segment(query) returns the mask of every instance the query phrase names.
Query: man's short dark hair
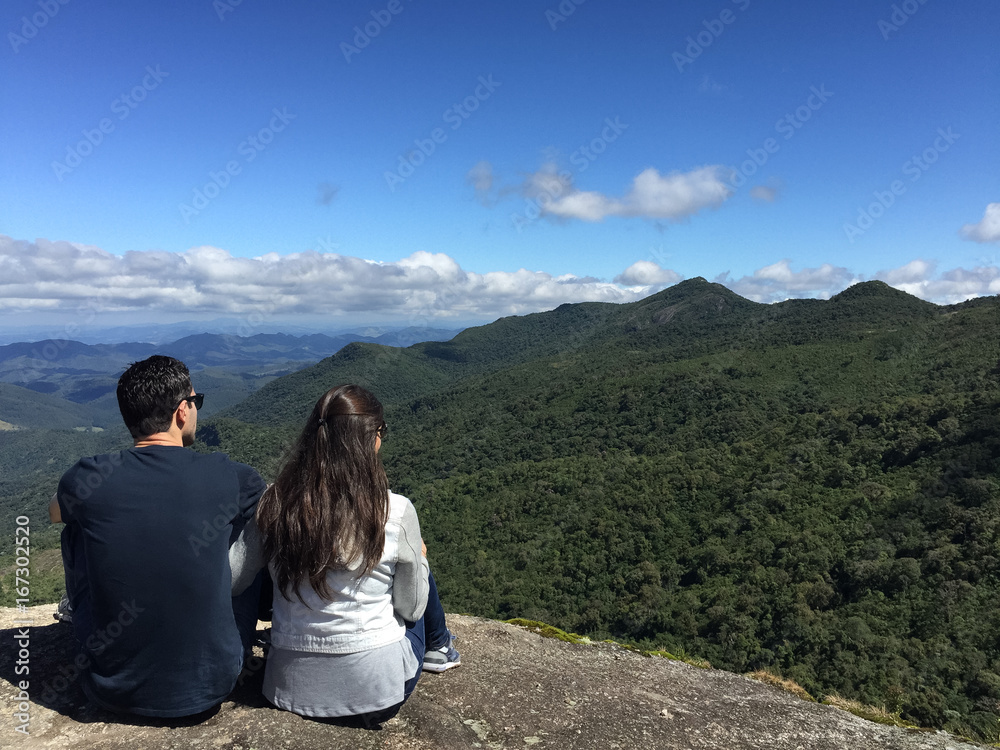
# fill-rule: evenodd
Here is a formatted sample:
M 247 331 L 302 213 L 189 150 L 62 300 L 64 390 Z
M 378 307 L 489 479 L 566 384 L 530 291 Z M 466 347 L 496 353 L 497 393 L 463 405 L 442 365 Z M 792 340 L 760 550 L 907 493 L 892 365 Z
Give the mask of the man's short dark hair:
M 120 411 L 126 426 L 133 438 L 137 439 L 169 430 L 174 412 L 182 399 L 190 395 L 192 388 L 189 371 L 183 362 L 168 356 L 154 355 L 144 360 L 131 364 L 120 378 L 117 387 L 117 397 Z

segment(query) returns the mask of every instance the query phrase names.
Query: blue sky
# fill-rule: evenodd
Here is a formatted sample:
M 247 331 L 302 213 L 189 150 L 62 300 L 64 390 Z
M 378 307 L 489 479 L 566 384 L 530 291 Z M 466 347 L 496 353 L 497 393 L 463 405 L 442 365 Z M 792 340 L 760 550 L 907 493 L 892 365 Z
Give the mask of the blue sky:
M 999 6 L 991 0 L 821 3 L 720 0 L 672 4 L 585 2 L 430 3 L 423 0 L 284 4 L 227 0 L 87 4 L 78 0 L 11 0 L 0 16 L 0 95 L 6 116 L 0 120 L 0 327 L 98 319 L 105 323 L 228 315 L 307 321 L 337 329 L 354 322 L 449 325 L 483 321 L 584 300 L 631 301 L 695 275 L 718 281 L 756 301 L 829 296 L 860 280 L 879 278 L 939 304 L 1000 292 L 1000 148 L 996 135 L 1000 112 Z

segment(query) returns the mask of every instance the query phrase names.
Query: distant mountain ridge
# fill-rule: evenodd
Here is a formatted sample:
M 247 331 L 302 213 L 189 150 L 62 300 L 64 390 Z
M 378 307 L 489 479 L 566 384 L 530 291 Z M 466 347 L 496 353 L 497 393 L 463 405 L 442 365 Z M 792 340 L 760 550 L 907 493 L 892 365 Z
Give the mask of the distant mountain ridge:
M 48 339 L 32 342 L 18 342 L 0 346 L 0 364 L 19 359 L 25 360 L 24 365 L 43 367 L 43 363 L 72 363 L 77 358 L 125 360 L 143 358 L 155 353 L 190 359 L 189 367 L 217 366 L 236 362 L 241 364 L 282 359 L 292 361 L 307 361 L 330 355 L 349 343 L 359 341 L 393 346 L 408 345 L 421 341 L 439 340 L 452 337 L 457 331 L 413 327 L 372 337 L 356 334 L 329 336 L 325 334 L 312 334 L 297 336 L 285 334 L 258 334 L 247 337 L 225 334 L 204 333 L 189 335 L 167 344 L 153 344 L 137 342 L 110 344 L 85 344 L 74 340 Z
M 189 336 L 204 333 L 230 334 L 248 336 L 258 333 L 270 334 L 277 333 L 300 336 L 322 333 L 332 336 L 351 334 L 374 338 L 400 330 L 400 326 L 384 325 L 336 326 L 334 321 L 315 321 L 310 325 L 301 325 L 298 320 L 280 319 L 250 323 L 247 318 L 218 318 L 209 320 L 138 324 L 115 326 L 101 325 L 98 316 L 84 315 L 84 323 L 73 325 L 35 325 L 0 331 L 0 345 L 27 341 L 58 340 L 69 338 L 88 344 L 105 344 L 139 342 L 161 345 Z M 435 331 L 434 336 L 454 336 L 467 322 L 450 329 L 434 329 L 427 327 L 411 326 L 407 328 Z
M 216 390 L 209 402 L 208 413 L 240 400 L 262 383 L 327 357 L 353 342 L 381 343 L 388 346 L 408 345 L 418 341 L 451 337 L 455 332 L 441 329 L 411 327 L 371 337 L 358 334 L 337 335 L 313 334 L 299 336 L 263 333 L 247 337 L 224 334 L 194 334 L 160 346 L 148 343 L 86 344 L 77 341 L 51 339 L 34 342 L 19 342 L 0 346 L 0 382 L 91 408 L 65 410 L 80 426 L 103 425 L 117 421 L 117 407 L 113 400 L 113 393 L 119 376 L 129 364 L 155 354 L 163 354 L 183 360 L 192 372 L 200 374 L 200 386 L 211 386 Z M 17 410 L 17 419 L 7 418 L 13 413 L 0 396 L 0 419 L 20 426 L 40 426 L 48 420 L 32 420 L 29 410 Z M 57 423 L 64 426 L 66 420 L 60 418 Z
M 884 325 L 930 319 L 947 310 L 875 281 L 858 283 L 828 300 L 791 300 L 771 305 L 749 301 L 723 286 L 696 276 L 634 303 L 568 303 L 548 312 L 503 318 L 484 326 L 468 328 L 448 341 L 419 343 L 393 353 L 357 342 L 314 366 L 285 377 L 263 389 L 224 415 L 251 422 L 265 415 L 304 415 L 323 389 L 322 383 L 338 383 L 360 370 L 359 384 L 375 388 L 389 404 L 412 398 L 434 386 L 544 358 L 591 350 L 657 350 L 673 360 L 733 347 L 778 345 L 788 340 L 853 338 L 872 324 Z M 271 407 L 266 413 L 261 408 L 266 401 Z

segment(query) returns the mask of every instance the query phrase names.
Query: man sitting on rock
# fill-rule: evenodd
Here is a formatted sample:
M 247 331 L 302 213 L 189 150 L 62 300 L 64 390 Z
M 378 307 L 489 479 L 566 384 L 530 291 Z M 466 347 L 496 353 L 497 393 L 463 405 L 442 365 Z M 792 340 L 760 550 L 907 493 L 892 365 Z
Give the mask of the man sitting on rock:
M 130 366 L 118 381 L 117 394 L 121 414 L 134 440 L 134 447 L 115 453 L 82 459 L 63 475 L 50 511 L 53 521 L 64 521 L 63 554 L 73 625 L 83 653 L 77 657 L 84 691 L 91 700 L 106 709 L 156 717 L 190 716 L 213 708 L 229 695 L 250 652 L 255 629 L 260 578 L 238 597 L 232 597 L 229 547 L 253 512 L 266 485 L 256 471 L 219 453 L 205 455 L 190 450 L 204 396 L 194 392 L 186 365 L 170 357 L 154 356 Z

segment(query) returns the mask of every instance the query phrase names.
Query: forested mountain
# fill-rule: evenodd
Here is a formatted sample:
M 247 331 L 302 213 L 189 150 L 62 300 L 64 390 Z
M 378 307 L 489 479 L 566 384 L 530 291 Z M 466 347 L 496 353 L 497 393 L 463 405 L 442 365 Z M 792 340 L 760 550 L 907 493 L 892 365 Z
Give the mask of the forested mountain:
M 796 300 L 765 307 L 697 278 L 631 305 L 579 304 L 466 330 L 450 342 L 420 344 L 400 351 L 358 343 L 306 370 L 278 379 L 201 427 L 201 438 L 270 474 L 317 397 L 334 384 L 355 381 L 373 389 L 387 405 L 390 433 L 383 452 L 392 486 L 414 499 L 447 608 L 494 617 L 527 617 L 597 637 L 611 637 L 698 655 L 727 670 L 769 668 L 798 681 L 815 695 L 832 692 L 886 706 L 921 724 L 993 738 L 1000 714 L 1000 494 L 1000 302 L 996 297 L 940 308 L 873 281 L 857 285 L 828 301 Z
M 9 425 L 8 429 L 23 427 L 50 429 L 88 429 L 94 426 L 101 426 L 102 421 L 98 416 L 98 411 L 88 405 L 70 402 L 60 398 L 15 385 L 0 382 L 0 419 Z
M 120 420 L 114 394 L 119 376 L 130 363 L 155 354 L 165 354 L 183 360 L 196 376 L 200 390 L 211 389 L 215 398 L 208 400 L 208 413 L 237 403 L 265 383 L 330 356 L 351 342 L 360 341 L 396 346 L 451 337 L 456 331 L 412 327 L 371 336 L 354 333 L 331 336 L 320 334 L 297 336 L 282 334 L 259 334 L 247 336 L 208 333 L 192 335 L 161 345 L 145 343 L 85 344 L 77 341 L 50 339 L 34 342 L 21 342 L 0 346 L 0 381 L 59 399 L 69 415 L 86 414 L 77 421 L 86 425 L 113 426 Z M 35 427 L 34 420 L 10 419 L 14 412 L 0 390 L 0 420 L 22 427 Z M 64 404 L 62 400 L 90 407 L 83 409 Z
M 35 551 L 52 546 L 58 547 L 60 527 L 49 526 L 47 508 L 50 497 L 55 491 L 62 474 L 82 456 L 89 456 L 120 449 L 131 445 L 131 439 L 123 425 L 100 432 L 87 432 L 59 429 L 0 431 L 0 534 L 5 543 L 0 543 L 0 572 L 8 565 L 13 566 L 12 546 L 16 516 L 27 514 L 31 522 L 31 545 Z M 0 584 L 0 600 L 3 606 L 13 606 L 13 596 L 4 596 L 4 586 Z M 38 596 L 42 591 L 42 586 L 36 586 L 32 586 L 33 596 Z

